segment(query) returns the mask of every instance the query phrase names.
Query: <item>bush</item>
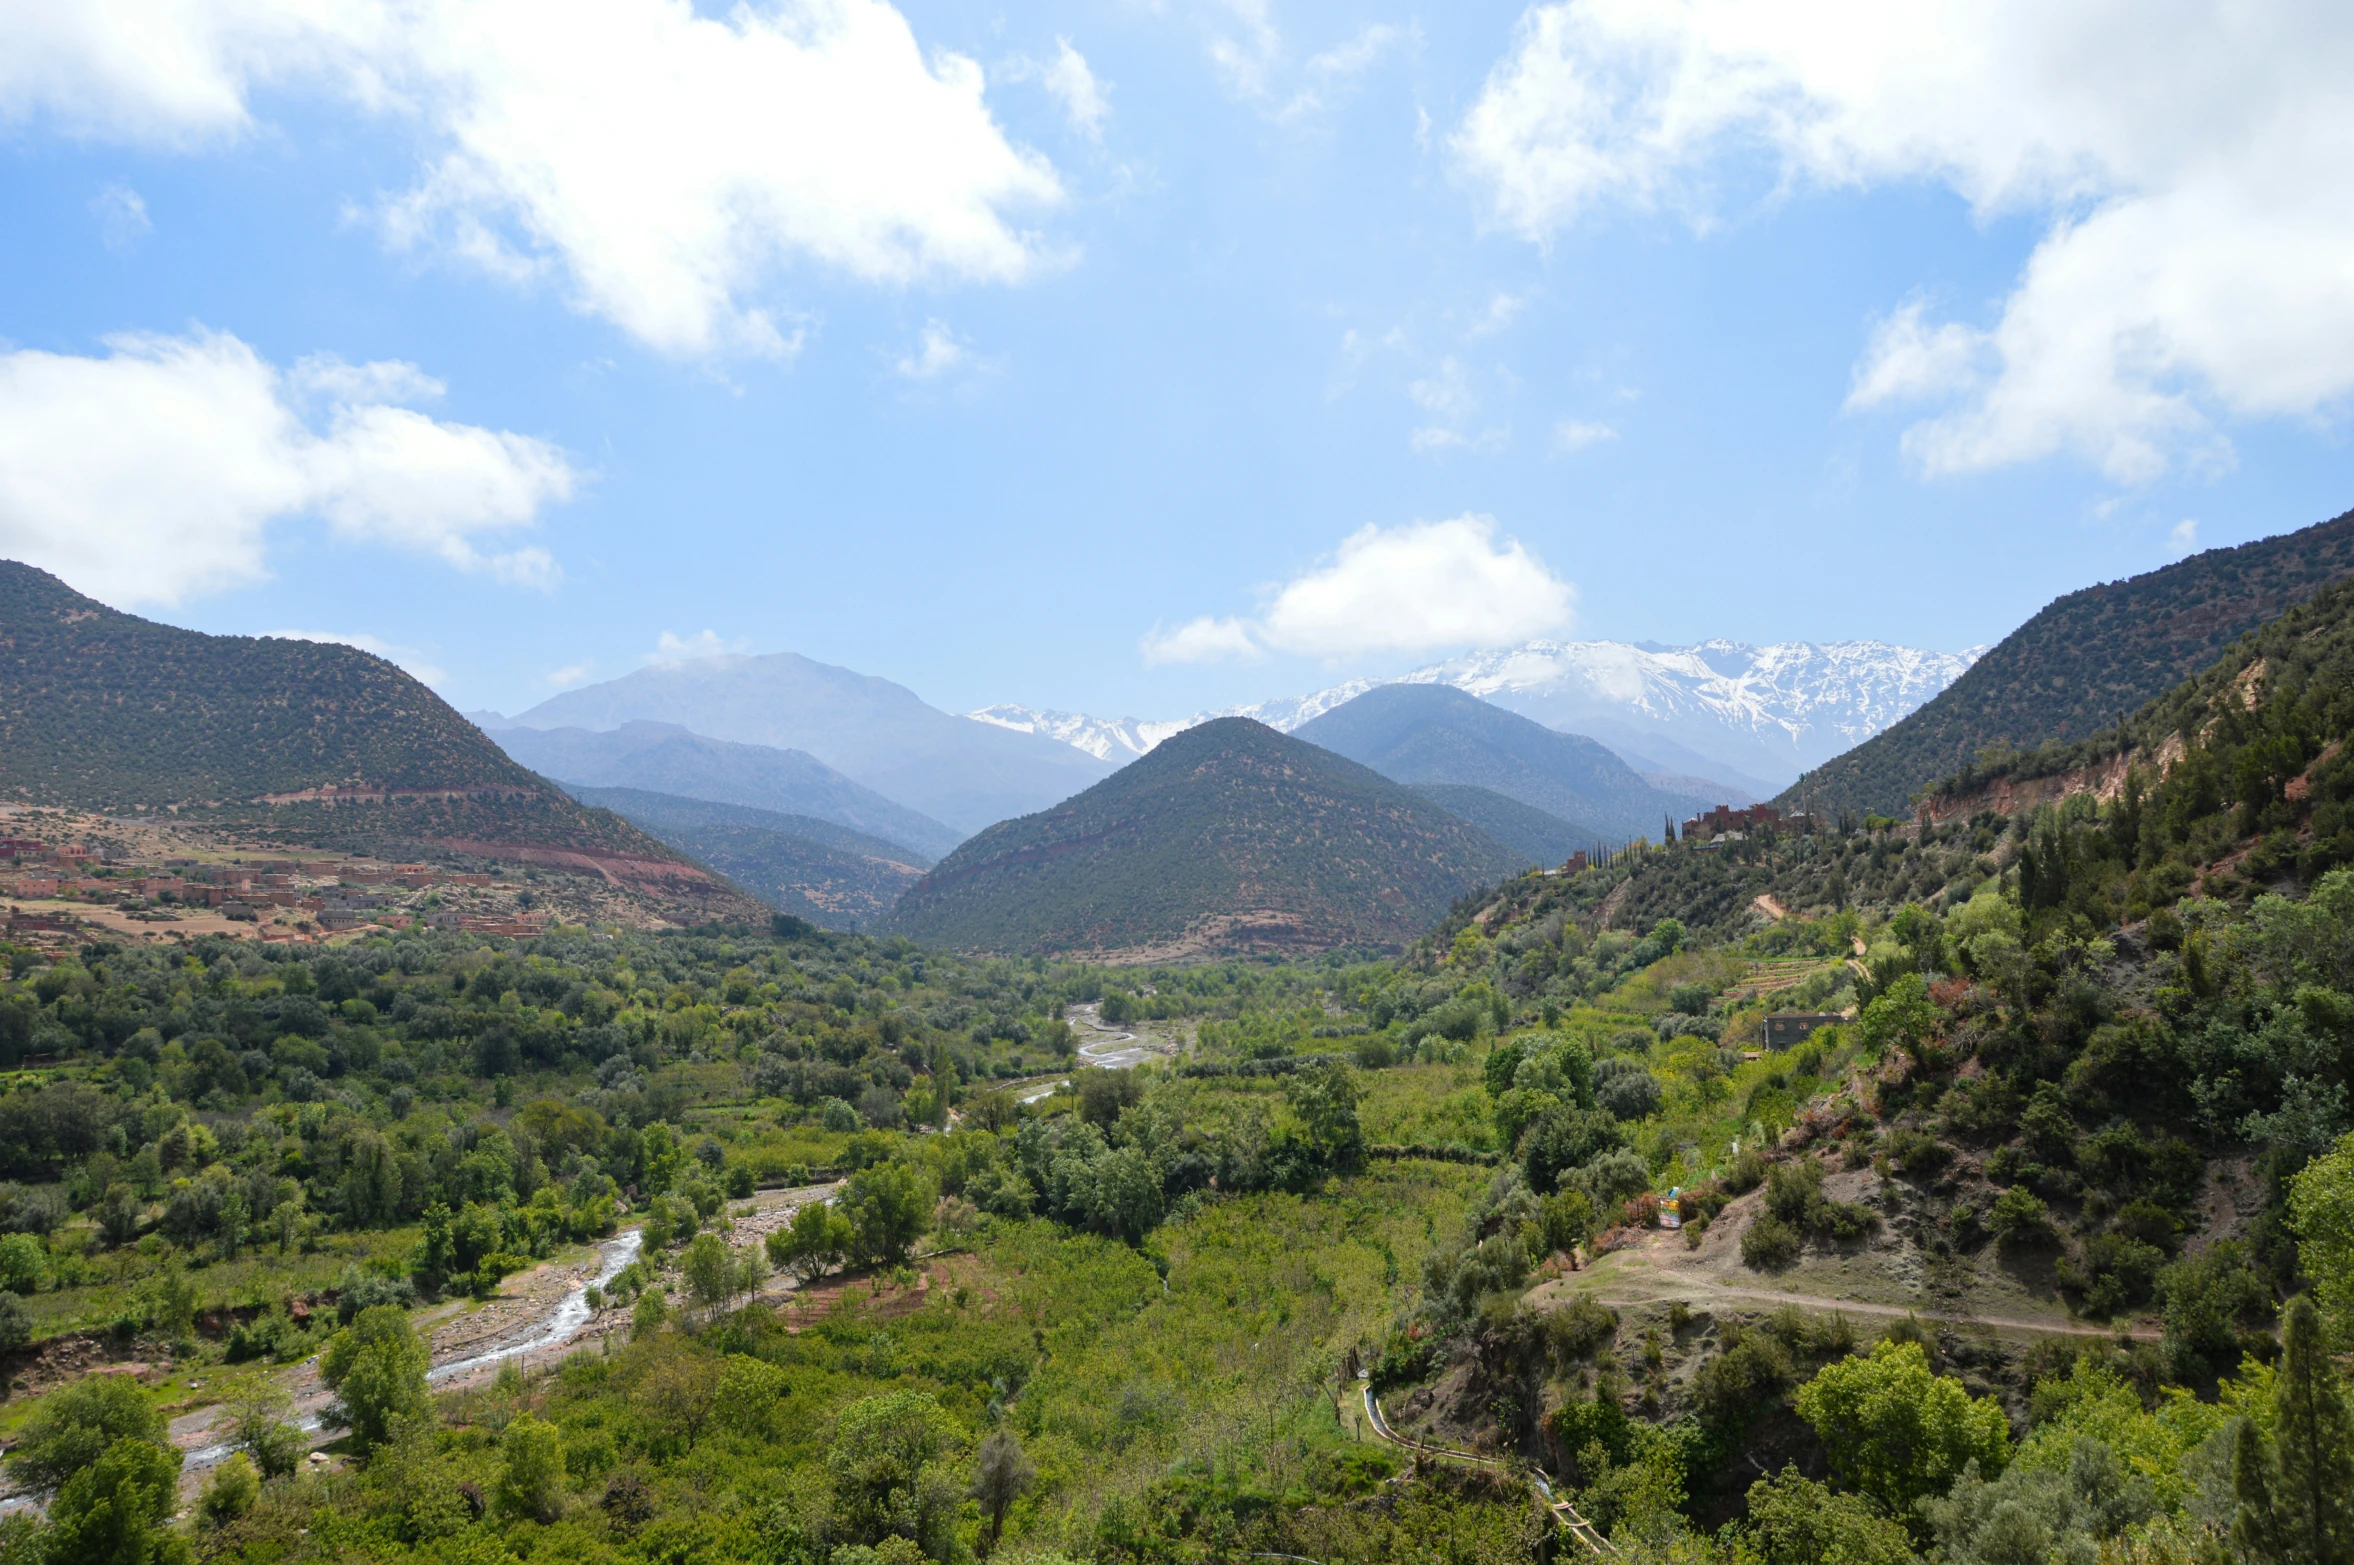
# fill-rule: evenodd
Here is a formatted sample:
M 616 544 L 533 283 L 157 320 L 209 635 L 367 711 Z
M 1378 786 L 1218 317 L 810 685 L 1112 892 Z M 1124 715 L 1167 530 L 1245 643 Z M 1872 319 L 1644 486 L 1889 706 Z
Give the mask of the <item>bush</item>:
M 375 1306 L 361 1312 L 352 1324 L 337 1333 L 320 1359 L 322 1380 L 339 1395 L 333 1418 L 351 1431 L 363 1452 L 386 1442 L 399 1423 L 428 1410 L 426 1375 L 430 1355 L 403 1311 L 391 1306 Z
M 2161 1249 L 2118 1232 L 2098 1234 L 2086 1242 L 2082 1261 L 2064 1257 L 2055 1268 L 2062 1284 L 2081 1293 L 2083 1314 L 2101 1319 L 2150 1300 L 2165 1255 Z
M 1998 1197 L 1989 1216 L 1988 1225 L 2000 1243 L 2007 1248 L 2026 1249 L 2049 1245 L 2056 1239 L 2045 1203 L 2022 1186 L 2011 1186 Z
M 362 1272 L 356 1267 L 347 1267 L 340 1281 L 336 1305 L 336 1315 L 339 1326 L 349 1326 L 364 1309 L 380 1306 L 389 1306 L 405 1310 L 416 1307 L 420 1299 L 414 1282 L 407 1277 L 391 1278 Z
M 150 1403 L 133 1377 L 121 1374 L 96 1374 L 71 1382 L 43 1398 L 34 1409 L 6 1463 L 7 1474 L 18 1483 L 40 1492 L 53 1492 L 94 1463 L 118 1441 L 137 1440 L 160 1444 L 166 1440 L 166 1419 Z
M 232 1454 L 218 1464 L 212 1477 L 204 1487 L 199 1502 L 200 1513 L 210 1526 L 222 1527 L 244 1516 L 252 1507 L 259 1494 L 260 1482 L 253 1466 L 243 1454 Z
M 1745 1264 L 1760 1271 L 1778 1269 L 1794 1263 L 1803 1248 L 1803 1235 L 1795 1226 L 1769 1212 L 1758 1216 L 1744 1232 L 1741 1242 L 1741 1252 Z

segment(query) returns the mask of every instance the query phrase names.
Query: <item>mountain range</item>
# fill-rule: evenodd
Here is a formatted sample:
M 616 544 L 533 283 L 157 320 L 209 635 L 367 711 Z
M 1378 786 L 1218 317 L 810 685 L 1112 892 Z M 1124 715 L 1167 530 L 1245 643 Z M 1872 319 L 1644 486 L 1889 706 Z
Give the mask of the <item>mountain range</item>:
M 1750 801 L 1773 793 L 1802 773 L 1887 727 L 1952 684 L 1984 649 L 1948 654 L 1870 641 L 1753 645 L 1717 639 L 1684 648 L 1602 641 L 1536 642 L 1436 663 L 1389 680 L 1357 679 L 1305 696 L 1276 699 L 1179 720 L 1109 719 L 1003 703 L 966 714 L 985 724 L 1062 742 L 1104 761 L 1139 755 L 1178 731 L 1217 716 L 1246 716 L 1287 733 L 1383 684 L 1449 685 L 1552 728 L 1601 740 L 1661 790 L 1675 793 L 1685 803 Z
M 790 653 L 755 656 L 727 655 L 652 666 L 611 681 L 562 693 L 511 719 L 515 728 L 608 731 L 639 721 L 678 725 L 708 739 L 802 752 L 875 793 L 963 833 L 1055 804 L 1111 772 L 1110 763 L 1054 739 L 974 722 L 934 709 L 902 685 Z
M 862 833 L 918 855 L 927 866 L 968 835 L 894 802 L 838 772 L 804 751 L 710 739 L 675 724 L 631 720 L 614 729 L 490 727 L 491 738 L 512 758 L 581 795 L 584 789 L 618 789 L 749 808 Z M 504 722 L 491 713 L 480 713 L 477 722 Z
M 570 790 L 581 802 L 619 814 L 666 844 L 719 871 L 769 906 L 829 928 L 873 927 L 934 861 L 928 856 L 825 820 L 628 788 L 575 787 Z
M 1665 817 L 1675 812 L 1679 801 L 1651 787 L 1609 748 L 1583 736 L 1561 733 L 1446 685 L 1400 685 L 1380 686 L 1302 725 L 1293 736 L 1363 764 L 1401 784 L 1470 786 L 1490 791 L 1554 818 L 1582 844 L 1647 835 L 1658 839 Z
M 2212 663 L 2242 636 L 2354 571 L 2354 511 L 2327 522 L 2240 546 L 2211 550 L 2137 577 L 2078 590 L 2054 601 L 1976 661 L 1967 672 L 1917 711 L 1803 777 L 1782 796 L 1784 802 L 1822 809 L 1904 814 L 1920 791 L 1995 752 L 2083 740 L 2109 727 Z
M 1366 767 L 1247 719 L 1227 718 L 1191 727 L 1105 780 L 1046 812 L 993 825 L 958 848 L 904 894 L 887 927 L 918 940 L 974 951 L 1084 953 L 1105 960 L 1164 960 L 1229 951 L 1308 951 L 1337 947 L 1396 948 L 1415 939 L 1461 894 L 1520 868 L 1518 857 L 1466 822 Z

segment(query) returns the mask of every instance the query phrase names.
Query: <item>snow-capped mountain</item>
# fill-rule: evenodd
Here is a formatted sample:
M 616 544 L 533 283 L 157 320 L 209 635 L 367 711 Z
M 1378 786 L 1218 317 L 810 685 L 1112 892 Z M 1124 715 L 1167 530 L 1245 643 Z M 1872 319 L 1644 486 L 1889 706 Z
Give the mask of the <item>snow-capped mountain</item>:
M 1985 649 L 1945 653 L 1869 641 L 1753 645 L 1717 640 L 1682 648 L 1600 641 L 1535 641 L 1506 650 L 1468 655 L 1401 675 L 1395 682 L 1448 684 L 1557 729 L 1585 734 L 1615 748 L 1641 771 L 1712 778 L 1765 796 L 1817 764 L 1862 742 L 1945 690 Z M 1061 739 L 1101 759 L 1122 760 L 1145 753 L 1167 736 L 1215 716 L 1246 715 L 1288 732 L 1388 680 L 1355 679 L 1311 695 L 1277 699 L 1175 721 L 1108 720 L 1005 704 L 966 714 L 980 721 Z

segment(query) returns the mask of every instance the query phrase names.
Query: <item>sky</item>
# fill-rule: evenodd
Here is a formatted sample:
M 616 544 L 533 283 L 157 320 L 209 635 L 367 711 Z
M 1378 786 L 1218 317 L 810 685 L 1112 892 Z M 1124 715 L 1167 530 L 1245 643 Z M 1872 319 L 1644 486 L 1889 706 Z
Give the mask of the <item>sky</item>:
M 1003 702 L 1151 719 L 1308 690 L 1538 636 L 1658 642 L 1876 639 L 1949 651 L 1996 640 L 2060 593 L 2327 519 L 2354 505 L 2354 9 L 2322 4 L 1588 0 L 1545 5 L 1048 0 L 1015 8 L 874 0 L 0 0 L 0 548 L 115 606 L 206 631 L 343 638 L 396 658 L 460 707 L 519 711 L 563 689 L 709 651 L 793 651 L 897 680 L 950 711 Z

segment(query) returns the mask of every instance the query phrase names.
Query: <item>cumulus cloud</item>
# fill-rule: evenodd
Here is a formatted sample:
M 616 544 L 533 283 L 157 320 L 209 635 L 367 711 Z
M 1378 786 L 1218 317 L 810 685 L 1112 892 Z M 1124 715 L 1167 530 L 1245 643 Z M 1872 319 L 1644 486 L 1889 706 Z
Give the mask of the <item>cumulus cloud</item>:
M 445 682 L 448 676 L 445 669 L 431 661 L 418 649 L 387 642 L 373 635 L 318 630 L 280 629 L 263 632 L 263 636 L 349 646 L 370 653 L 394 663 L 425 684 L 437 686 Z
M 2187 556 L 2198 549 L 2198 521 L 2194 518 L 2185 518 L 2176 524 L 2169 534 L 2169 547 L 2171 552 L 2179 556 Z
M 1026 59 L 1015 62 L 1014 75 L 1037 78 L 1060 104 L 1073 129 L 1090 138 L 1100 140 L 1103 123 L 1110 113 L 1106 92 L 1082 54 L 1065 38 L 1058 38 L 1056 56 L 1045 63 Z
M 1436 522 L 1418 522 L 1388 529 L 1369 525 L 1344 541 L 1331 560 L 1275 589 L 1263 613 L 1251 620 L 1203 618 L 1145 640 L 1147 662 L 1195 662 L 1258 655 L 1263 649 L 1335 661 L 1369 654 L 1508 645 L 1568 628 L 1574 615 L 1576 592 L 1516 539 L 1498 538 L 1493 518 L 1471 514 Z
M 143 0 L 76 0 L 75 5 L 11 5 L 0 63 L 0 118 L 40 121 L 79 136 L 184 150 L 249 131 L 255 90 L 276 84 L 314 86 L 417 132 L 425 157 L 420 177 L 374 213 L 391 243 L 521 279 L 552 273 L 575 303 L 661 351 L 790 354 L 798 340 L 760 300 L 764 285 L 786 264 L 808 260 L 866 282 L 1017 281 L 1055 259 L 1016 215 L 1060 201 L 1062 185 L 1047 162 L 1010 142 L 987 110 L 980 67 L 950 52 L 925 56 L 904 16 L 884 0 L 774 0 L 705 16 L 683 0 L 609 0 L 590 6 L 547 0 L 222 0 L 159 9 Z
M 719 656 L 746 653 L 750 643 L 745 639 L 724 640 L 713 630 L 707 628 L 691 637 L 681 637 L 667 629 L 659 634 L 656 648 L 646 656 L 649 663 L 657 665 L 670 665 Z
M 2125 483 L 2145 481 L 2183 460 L 2223 460 L 2218 418 L 2316 414 L 2354 390 L 2354 209 L 2344 198 L 2343 159 L 2354 142 L 2354 11 L 2310 0 L 2246 7 L 2196 0 L 2151 11 L 2114 0 L 2065 7 L 2011 0 L 1956 7 L 1919 0 L 1580 0 L 1532 8 L 1451 143 L 1499 223 L 1540 242 L 1601 205 L 1671 211 L 1705 226 L 1732 171 L 1766 158 L 1787 190 L 1941 181 L 1984 217 L 2028 213 L 2049 225 L 1993 322 L 1935 322 L 1917 301 L 1882 323 L 1857 370 L 1853 406 L 1926 398 L 1947 404 L 1910 428 L 1904 446 L 1926 473 L 1962 473 L 2068 454 Z
M 585 681 L 594 672 L 594 663 L 582 662 L 559 667 L 542 676 L 544 683 L 558 690 L 568 689 Z
M 184 337 L 129 335 L 107 339 L 107 357 L 80 357 L 29 350 L 0 354 L 0 553 L 41 566 L 108 602 L 166 604 L 264 578 L 266 534 L 273 521 L 303 515 L 322 517 L 339 537 L 431 554 L 458 568 L 528 585 L 550 585 L 559 573 L 543 548 L 485 549 L 485 538 L 532 526 L 544 506 L 570 497 L 578 477 L 559 449 L 525 436 L 436 420 L 380 399 L 384 388 L 431 385 L 413 366 L 309 360 L 292 375 L 279 371 L 233 335 L 203 332 Z

